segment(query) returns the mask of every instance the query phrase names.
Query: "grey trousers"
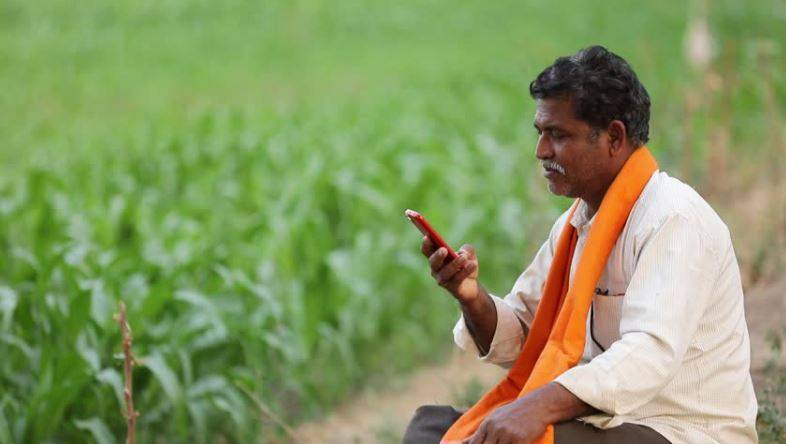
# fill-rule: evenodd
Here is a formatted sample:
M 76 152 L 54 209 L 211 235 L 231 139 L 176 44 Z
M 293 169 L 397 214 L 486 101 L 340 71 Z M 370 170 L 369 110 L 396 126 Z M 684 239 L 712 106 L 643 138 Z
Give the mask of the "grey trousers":
M 626 423 L 614 428 L 603 430 L 576 420 L 559 423 L 555 425 L 555 444 L 602 444 L 625 443 L 648 444 L 669 444 L 668 440 L 650 428 L 639 425 Z M 428 405 L 419 407 L 408 426 L 403 439 L 403 444 L 438 444 L 442 436 L 453 423 L 463 414 L 450 406 L 442 405 Z

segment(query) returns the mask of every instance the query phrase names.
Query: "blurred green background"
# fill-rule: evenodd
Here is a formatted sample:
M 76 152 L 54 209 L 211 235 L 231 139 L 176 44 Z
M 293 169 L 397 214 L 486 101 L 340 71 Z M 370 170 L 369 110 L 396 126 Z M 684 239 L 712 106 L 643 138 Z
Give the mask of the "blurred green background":
M 459 313 L 455 303 L 431 281 L 416 231 L 402 215 L 405 208 L 421 210 L 452 244 L 473 243 L 478 250 L 483 284 L 498 295 L 506 293 L 568 201 L 549 196 L 534 159 L 533 103 L 526 92 L 529 81 L 555 58 L 600 43 L 629 60 L 652 97 L 651 147 L 664 168 L 703 191 L 731 223 L 748 228 L 735 241 L 749 288 L 783 271 L 786 225 L 776 193 L 773 213 L 735 212 L 735 204 L 758 190 L 782 193 L 786 88 L 786 5 L 783 1 L 635 2 L 445 1 L 114 1 L 4 0 L 0 5 L 0 331 L 0 442 L 114 442 L 124 435 L 120 335 L 112 316 L 120 299 L 127 303 L 139 364 L 134 380 L 140 442 L 248 442 L 280 439 L 277 425 L 259 420 L 261 404 L 292 424 L 322 415 L 362 387 L 440 359 L 451 346 L 450 329 Z M 711 45 L 697 55 L 685 48 L 695 24 L 706 20 Z M 752 213 L 760 227 L 745 222 Z

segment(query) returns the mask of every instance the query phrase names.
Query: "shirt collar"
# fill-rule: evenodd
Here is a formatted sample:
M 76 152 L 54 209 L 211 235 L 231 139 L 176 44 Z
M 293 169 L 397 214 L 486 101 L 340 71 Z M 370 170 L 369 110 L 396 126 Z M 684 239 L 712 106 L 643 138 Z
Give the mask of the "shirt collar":
M 569 223 L 577 229 L 580 229 L 584 227 L 589 228 L 594 220 L 597 212 L 590 218 L 588 216 L 588 212 L 589 208 L 585 201 L 579 199 L 576 209 Z
M 578 199 L 577 207 L 570 221 L 571 225 L 578 230 L 587 229 L 591 227 L 594 220 L 597 215 L 598 210 L 590 219 L 588 216 L 588 206 L 584 200 Z M 656 170 L 650 178 L 641 193 L 643 194 L 652 184 L 660 171 L 661 170 Z

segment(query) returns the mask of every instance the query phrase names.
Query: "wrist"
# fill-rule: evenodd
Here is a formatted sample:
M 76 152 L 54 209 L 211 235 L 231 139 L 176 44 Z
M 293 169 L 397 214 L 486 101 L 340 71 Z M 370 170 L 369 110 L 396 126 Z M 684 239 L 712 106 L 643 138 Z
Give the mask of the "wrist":
M 467 310 L 474 312 L 483 308 L 488 297 L 486 293 L 479 284 L 476 290 L 471 296 L 459 299 L 460 304 Z
M 553 424 L 578 417 L 594 413 L 596 410 L 582 401 L 559 383 L 552 381 L 522 399 L 528 399 L 531 403 L 533 410 L 539 412 L 538 419 L 543 421 L 547 424 Z
M 539 427 L 545 428 L 549 425 L 555 423 L 548 410 L 548 405 L 544 405 L 544 404 L 539 397 L 525 396 L 514 401 L 513 406 L 518 415 Z

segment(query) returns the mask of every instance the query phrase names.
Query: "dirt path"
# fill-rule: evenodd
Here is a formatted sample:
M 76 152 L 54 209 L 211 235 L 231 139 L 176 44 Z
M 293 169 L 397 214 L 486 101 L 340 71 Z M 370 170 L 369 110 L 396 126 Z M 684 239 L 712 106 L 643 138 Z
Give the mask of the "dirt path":
M 426 404 L 454 404 L 464 391 L 479 387 L 489 387 L 504 375 L 504 371 L 495 366 L 481 363 L 474 357 L 455 349 L 445 364 L 422 368 L 405 381 L 399 381 L 391 390 L 382 392 L 369 390 L 346 403 L 323 421 L 303 425 L 296 431 L 301 442 L 314 443 L 399 443 L 406 425 L 417 407 Z
M 407 423 L 418 406 L 426 404 L 454 404 L 464 391 L 481 386 L 485 388 L 489 387 L 504 375 L 504 371 L 494 366 L 481 363 L 475 358 L 456 349 L 445 364 L 428 367 L 418 371 L 405 381 L 400 381 L 387 391 L 367 391 L 346 403 L 323 421 L 304 424 L 296 430 L 298 442 L 311 443 L 399 443 Z M 786 278 L 777 282 L 765 284 L 746 292 L 746 313 L 751 339 L 754 378 L 759 386 L 762 382 L 762 370 L 770 354 L 766 339 L 767 331 L 781 329 L 785 324 L 779 314 L 786 313 Z M 786 362 L 782 354 L 781 362 Z

